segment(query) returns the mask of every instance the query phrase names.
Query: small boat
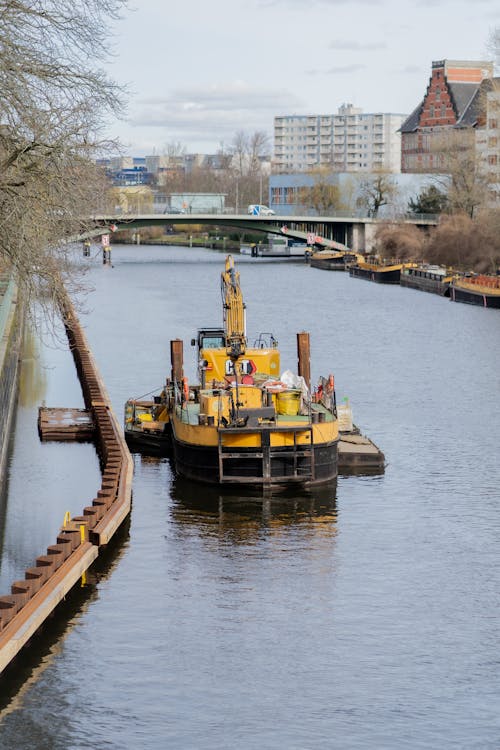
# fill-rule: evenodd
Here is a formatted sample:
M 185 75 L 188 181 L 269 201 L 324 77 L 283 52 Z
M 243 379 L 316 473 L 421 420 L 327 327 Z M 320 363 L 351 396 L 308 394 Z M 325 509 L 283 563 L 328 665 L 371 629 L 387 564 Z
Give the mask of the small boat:
M 170 393 L 166 387 L 159 395 L 150 400 L 138 399 L 128 399 L 125 405 L 124 433 L 127 444 L 131 451 L 148 454 L 167 454 L 171 447 L 171 434 L 169 412 Z
M 442 266 L 423 264 L 410 264 L 404 266 L 401 270 L 400 282 L 401 286 L 407 287 L 438 294 L 442 296 L 450 296 L 450 285 L 454 275 L 450 270 Z
M 280 374 L 280 357 L 277 341 L 271 333 L 259 334 L 252 347 L 248 346 L 245 309 L 239 279 L 232 257 L 227 256 L 221 280 L 223 304 L 223 327 L 218 329 L 201 329 L 191 343 L 197 347 L 199 384 L 191 386 L 183 373 L 182 340 L 171 341 L 173 405 L 170 414 L 175 471 L 182 477 L 207 483 L 223 485 L 259 485 L 263 487 L 282 487 L 288 485 L 311 485 L 335 479 L 337 475 L 338 424 L 333 375 L 321 378 L 317 387 L 311 393 L 309 371 L 309 338 L 307 333 L 297 334 L 299 364 L 297 376 L 288 370 Z
M 263 244 L 259 243 L 243 244 L 240 245 L 240 254 L 254 257 L 265 258 L 290 258 L 297 259 L 306 257 L 307 246 L 305 242 L 286 237 L 282 237 L 274 235 L 269 235 L 267 243 Z
M 500 308 L 500 275 L 479 275 L 471 275 L 453 279 L 450 289 L 450 296 L 453 301 L 477 305 L 492 308 Z
M 309 262 L 312 267 L 324 270 L 334 270 L 344 271 L 348 269 L 350 265 L 362 261 L 362 256 L 352 252 L 325 250 L 321 250 L 313 253 L 310 257 Z
M 349 269 L 349 275 L 353 277 L 365 279 L 379 283 L 396 284 L 400 283 L 401 270 L 404 264 L 396 260 L 382 261 L 375 258 L 366 258 L 368 259 L 359 261 L 351 265 Z

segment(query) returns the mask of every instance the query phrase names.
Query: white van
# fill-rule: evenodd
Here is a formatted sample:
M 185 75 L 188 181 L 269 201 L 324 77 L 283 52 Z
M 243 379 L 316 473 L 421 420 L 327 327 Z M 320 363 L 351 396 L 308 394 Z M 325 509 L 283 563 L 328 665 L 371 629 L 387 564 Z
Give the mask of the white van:
M 270 215 L 275 215 L 274 211 L 265 205 L 259 204 L 252 204 L 248 206 L 247 213 L 253 215 L 259 215 L 263 216 Z

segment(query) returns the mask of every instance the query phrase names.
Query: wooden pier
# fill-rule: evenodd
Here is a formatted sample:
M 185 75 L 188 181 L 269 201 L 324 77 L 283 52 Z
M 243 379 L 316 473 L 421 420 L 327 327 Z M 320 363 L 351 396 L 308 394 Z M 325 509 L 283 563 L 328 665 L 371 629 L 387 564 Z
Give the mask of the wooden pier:
M 95 436 L 95 425 L 90 411 L 83 409 L 59 408 L 55 408 L 39 407 L 38 428 L 41 441 L 72 441 L 85 442 L 92 441 Z

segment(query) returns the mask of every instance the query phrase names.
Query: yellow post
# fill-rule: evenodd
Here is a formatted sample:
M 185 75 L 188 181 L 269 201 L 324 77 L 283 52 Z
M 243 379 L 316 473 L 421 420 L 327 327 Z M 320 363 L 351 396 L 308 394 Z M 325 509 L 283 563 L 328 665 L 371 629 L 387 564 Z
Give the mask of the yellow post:
M 81 543 L 83 543 L 86 541 L 85 536 L 85 526 L 86 525 L 82 524 L 80 526 L 80 533 Z
M 63 528 L 66 528 L 69 523 L 71 518 L 70 513 L 69 511 L 66 511 L 64 518 L 63 524 Z

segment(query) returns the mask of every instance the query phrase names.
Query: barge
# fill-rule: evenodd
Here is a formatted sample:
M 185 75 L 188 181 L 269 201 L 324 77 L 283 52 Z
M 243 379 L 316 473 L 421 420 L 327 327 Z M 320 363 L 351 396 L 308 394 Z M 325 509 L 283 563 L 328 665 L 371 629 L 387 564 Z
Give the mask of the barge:
M 429 292 L 448 297 L 450 296 L 450 287 L 453 277 L 453 273 L 446 268 L 438 265 L 416 264 L 418 265 L 405 265 L 401 271 L 400 282 L 401 286 L 407 287 Z
M 397 261 L 380 261 L 376 260 L 372 261 L 368 259 L 359 261 L 351 265 L 349 269 L 349 275 L 356 278 L 361 278 L 379 283 L 392 284 L 400 284 L 401 271 L 404 264 Z
M 362 257 L 355 253 L 340 251 L 322 250 L 313 253 L 310 257 L 309 262 L 311 266 L 322 270 L 339 271 L 347 271 L 350 265 L 361 262 Z
M 474 275 L 455 279 L 451 282 L 450 295 L 453 301 L 493 308 L 500 308 L 500 276 L 486 275 Z
M 201 329 L 191 343 L 197 347 L 199 383 L 191 387 L 183 373 L 183 343 L 178 339 L 171 342 L 172 374 L 169 386 L 172 396 L 169 410 L 174 466 L 177 474 L 188 479 L 219 485 L 258 485 L 262 487 L 312 485 L 333 480 L 337 475 L 338 423 L 333 375 L 320 378 L 318 386 L 311 392 L 309 362 L 309 334 L 297 333 L 298 375 L 288 371 L 280 375 L 280 355 L 277 342 L 272 334 L 259 334 L 252 346 L 248 346 L 245 309 L 238 274 L 231 256 L 227 256 L 221 282 L 223 305 L 223 327 L 218 329 Z

